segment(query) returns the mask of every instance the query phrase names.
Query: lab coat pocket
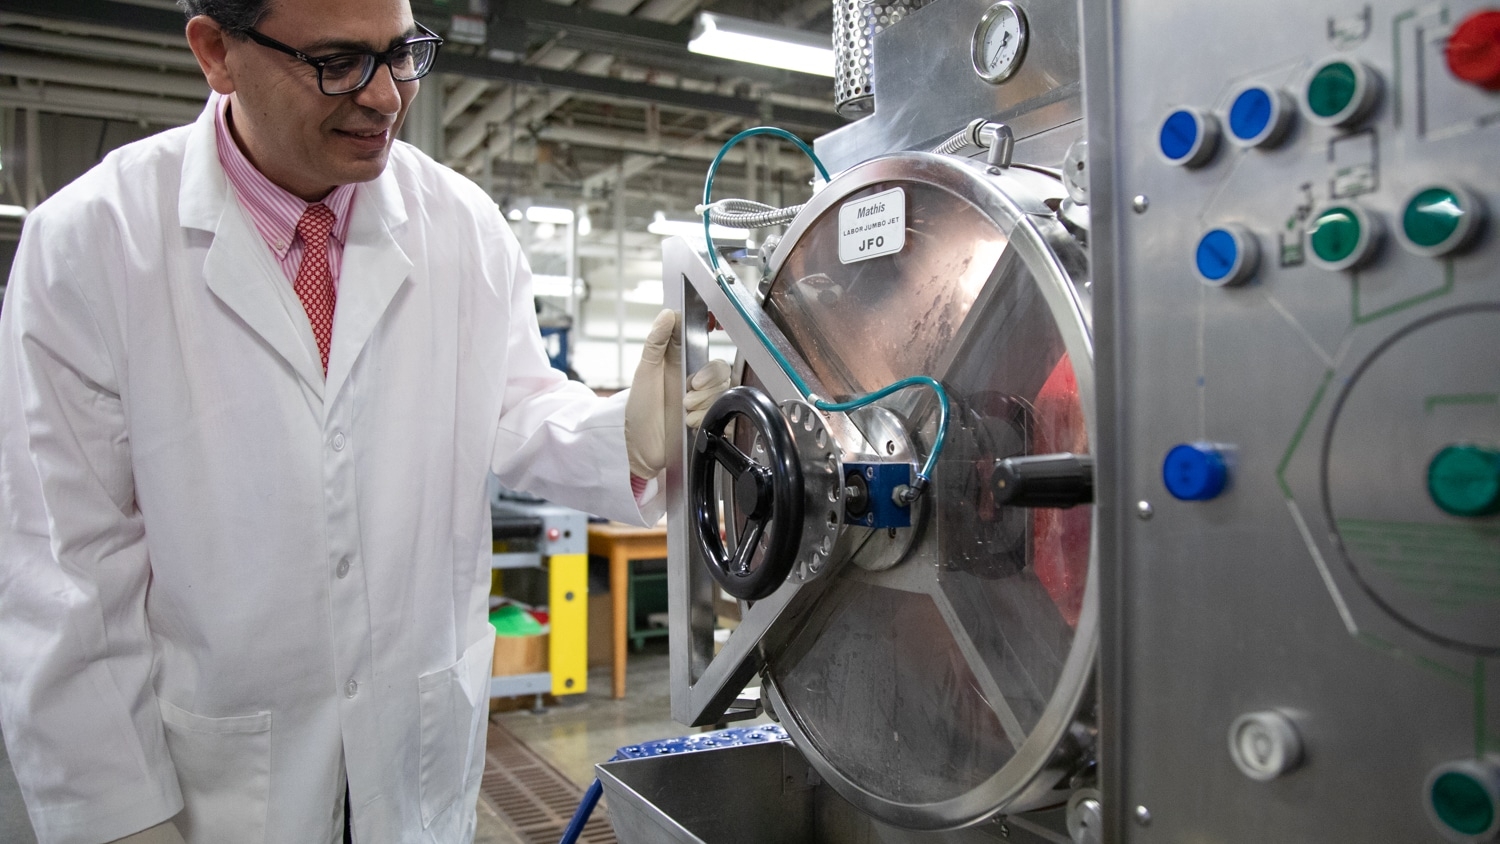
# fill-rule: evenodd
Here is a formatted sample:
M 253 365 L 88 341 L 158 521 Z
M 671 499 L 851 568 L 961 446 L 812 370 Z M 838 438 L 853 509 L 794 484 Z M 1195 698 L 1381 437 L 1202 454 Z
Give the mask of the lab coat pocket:
M 184 811 L 175 819 L 185 839 L 192 844 L 203 842 L 260 842 L 264 840 L 268 805 L 271 752 L 271 712 L 231 717 L 207 717 L 190 712 L 161 699 L 159 703 L 166 737 L 184 800 Z
M 468 774 L 483 748 L 479 746 L 488 710 L 487 702 L 494 643 L 494 635 L 488 635 L 468 647 L 461 658 L 451 666 L 418 677 L 421 734 L 420 809 L 424 828 L 464 793 Z

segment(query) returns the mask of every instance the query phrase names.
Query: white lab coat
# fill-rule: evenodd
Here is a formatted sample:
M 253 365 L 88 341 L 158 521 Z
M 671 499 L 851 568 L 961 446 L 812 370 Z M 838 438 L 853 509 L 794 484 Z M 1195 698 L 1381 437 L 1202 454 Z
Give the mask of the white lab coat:
M 0 331 L 0 719 L 31 818 L 42 844 L 107 841 L 175 815 L 191 844 L 329 842 L 337 833 L 345 769 L 359 844 L 470 841 L 483 754 L 493 633 L 486 619 L 490 546 L 485 474 L 493 468 L 504 484 L 600 515 L 643 523 L 660 516 L 659 500 L 639 509 L 631 493 L 623 435 L 623 395 L 602 401 L 547 366 L 534 317 L 529 270 L 497 207 L 475 185 L 399 143 L 383 176 L 358 188 L 345 249 L 326 384 L 308 322 L 288 281 L 238 202 L 217 160 L 211 106 L 196 123 L 120 149 L 30 215 L 17 253 Z

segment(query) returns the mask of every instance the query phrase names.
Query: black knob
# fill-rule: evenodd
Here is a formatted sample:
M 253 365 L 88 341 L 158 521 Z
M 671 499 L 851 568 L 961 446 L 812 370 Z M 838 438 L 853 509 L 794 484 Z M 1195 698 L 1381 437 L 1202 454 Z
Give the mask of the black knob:
M 996 462 L 991 484 L 996 502 L 1007 506 L 1037 508 L 1068 508 L 1080 504 L 1093 503 L 1093 460 L 1091 455 L 1060 453 L 1005 458 Z

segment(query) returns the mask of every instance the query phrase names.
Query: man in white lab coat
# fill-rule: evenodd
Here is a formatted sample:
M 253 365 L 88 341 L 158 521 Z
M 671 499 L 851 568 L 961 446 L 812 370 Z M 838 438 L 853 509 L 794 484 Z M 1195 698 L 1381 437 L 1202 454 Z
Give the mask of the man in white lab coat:
M 603 401 L 548 367 L 537 335 L 528 267 L 494 204 L 478 187 L 393 139 L 435 48 L 401 0 L 187 0 L 189 40 L 216 94 L 197 123 L 120 149 L 30 215 L 16 258 L 0 326 L 0 720 L 30 815 L 43 844 L 164 841 L 203 843 L 469 842 L 482 763 L 493 633 L 487 622 L 489 529 L 485 476 L 493 469 L 506 485 L 614 519 L 650 523 L 663 511 L 653 478 L 664 465 L 664 390 L 674 319 L 668 311 L 655 325 L 632 391 Z M 700 409 L 728 384 L 723 365 L 696 376 L 685 406 Z

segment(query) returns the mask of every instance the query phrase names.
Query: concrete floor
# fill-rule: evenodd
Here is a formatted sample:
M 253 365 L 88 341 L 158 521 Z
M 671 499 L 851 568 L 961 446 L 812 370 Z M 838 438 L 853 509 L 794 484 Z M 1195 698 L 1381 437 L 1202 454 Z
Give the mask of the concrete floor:
M 671 720 L 669 670 L 666 639 L 648 640 L 642 653 L 630 653 L 627 669 L 627 694 L 621 701 L 610 698 L 610 670 L 606 667 L 590 670 L 587 692 L 561 699 L 538 715 L 525 710 L 500 713 L 493 718 L 582 788 L 594 780 L 593 765 L 610 759 L 619 747 L 696 732 Z

